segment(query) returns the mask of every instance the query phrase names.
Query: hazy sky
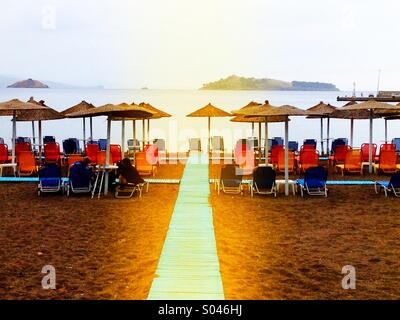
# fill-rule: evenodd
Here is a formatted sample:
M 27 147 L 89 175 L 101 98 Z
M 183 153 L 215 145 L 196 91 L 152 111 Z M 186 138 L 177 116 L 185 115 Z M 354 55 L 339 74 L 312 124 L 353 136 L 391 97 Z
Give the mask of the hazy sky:
M 203 83 L 233 74 L 290 80 L 322 81 L 335 83 L 340 89 L 352 89 L 352 82 L 356 81 L 358 89 L 376 89 L 378 69 L 382 70 L 381 89 L 400 89 L 400 50 L 398 13 L 400 9 L 400 2 L 396 0 L 303 0 L 142 0 L 2 0 L 0 4 L 0 74 L 6 74 L 83 85 L 103 84 L 108 87 L 119 88 L 135 88 L 146 86 L 153 88 L 198 88 Z

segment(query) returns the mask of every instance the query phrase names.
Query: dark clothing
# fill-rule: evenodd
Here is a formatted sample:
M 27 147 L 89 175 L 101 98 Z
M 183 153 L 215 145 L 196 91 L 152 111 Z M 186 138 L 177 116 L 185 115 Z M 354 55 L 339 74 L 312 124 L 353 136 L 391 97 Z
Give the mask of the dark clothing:
M 128 183 L 139 184 L 144 182 L 144 181 L 140 176 L 136 168 L 132 166 L 130 162 L 124 161 L 125 159 L 124 160 L 118 163 L 118 175 L 122 176 L 127 182 Z

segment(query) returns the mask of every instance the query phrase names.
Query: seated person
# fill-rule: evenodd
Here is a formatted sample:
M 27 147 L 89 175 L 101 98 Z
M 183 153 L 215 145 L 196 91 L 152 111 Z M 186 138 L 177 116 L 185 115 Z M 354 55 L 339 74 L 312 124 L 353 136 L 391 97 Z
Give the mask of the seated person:
M 81 161 L 76 162 L 72 165 L 71 170 L 74 175 L 78 175 L 83 181 L 87 181 L 89 180 L 93 183 L 95 179 L 95 175 L 90 166 L 91 160 L 87 157 L 86 157 Z
M 140 184 L 144 183 L 144 181 L 140 176 L 137 170 L 133 165 L 132 167 L 131 161 L 127 158 L 122 159 L 118 164 L 118 170 L 117 175 L 119 179 L 121 186 L 126 185 L 129 183 L 137 185 Z

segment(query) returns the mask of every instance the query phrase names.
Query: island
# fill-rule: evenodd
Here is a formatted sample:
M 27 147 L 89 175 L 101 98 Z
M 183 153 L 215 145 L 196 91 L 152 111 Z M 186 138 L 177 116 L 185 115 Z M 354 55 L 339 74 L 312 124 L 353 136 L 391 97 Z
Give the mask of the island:
M 47 85 L 37 80 L 29 79 L 25 80 L 16 82 L 13 84 L 8 86 L 7 88 L 50 88 Z
M 204 84 L 200 90 L 265 90 L 302 91 L 340 91 L 335 85 L 330 83 L 316 82 L 296 81 L 288 82 L 280 80 L 271 79 L 265 78 L 261 79 L 240 77 L 241 76 L 233 75 L 223 79 L 217 81 Z

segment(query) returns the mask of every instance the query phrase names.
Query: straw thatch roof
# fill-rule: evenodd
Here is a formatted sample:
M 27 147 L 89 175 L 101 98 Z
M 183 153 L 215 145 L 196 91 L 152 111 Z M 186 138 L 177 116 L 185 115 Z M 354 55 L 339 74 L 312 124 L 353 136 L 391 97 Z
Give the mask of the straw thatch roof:
M 242 115 L 245 116 L 249 116 L 259 114 L 259 113 L 264 111 L 268 108 L 273 107 L 271 108 L 275 107 L 271 105 L 267 99 L 263 105 L 257 104 L 252 106 L 248 106 L 241 108 L 242 109 L 232 111 L 232 114 L 238 116 Z M 264 116 L 264 120 L 265 122 L 265 118 Z
M 78 104 L 67 109 L 61 112 L 62 115 L 66 116 L 70 114 L 79 112 L 84 111 L 95 108 L 96 107 L 92 104 L 85 101 L 83 101 Z
M 390 104 L 376 101 L 377 100 L 367 100 L 369 101 L 353 104 L 347 105 L 342 107 L 342 110 L 374 110 L 372 111 L 381 110 L 390 110 L 397 107 Z
M 166 117 L 171 117 L 171 115 L 159 109 L 158 109 L 151 105 L 143 102 L 138 105 L 137 105 L 133 102 L 131 105 L 138 106 L 150 111 L 151 112 L 153 112 L 153 115 L 149 117 L 146 118 L 151 119 L 158 119 Z M 144 118 L 142 117 L 131 117 L 127 118 L 119 117 L 113 117 L 113 120 L 117 121 L 126 120 L 140 120 Z
M 265 117 L 249 117 L 242 115 L 238 115 L 231 119 L 230 121 L 235 122 L 256 123 L 264 123 L 265 121 Z M 240 109 L 241 110 L 253 110 L 253 111 L 262 106 L 262 104 L 257 102 L 251 101 L 250 103 Z M 286 117 L 269 117 L 267 122 L 284 122 L 286 119 Z M 268 103 L 269 104 L 267 100 L 266 103 Z
M 139 104 L 139 106 L 143 107 L 148 110 L 152 111 L 154 114 L 151 118 L 151 119 L 155 119 L 167 117 L 171 117 L 171 115 L 151 105 L 152 104 L 142 102 L 142 103 Z
M 225 111 L 214 106 L 210 103 L 204 107 L 197 110 L 187 115 L 187 117 L 225 117 L 232 116 L 231 114 Z
M 330 117 L 331 114 L 337 109 L 336 107 L 329 104 L 327 104 L 321 101 L 321 102 L 314 106 L 306 110 L 306 114 L 309 116 L 306 118 L 323 118 Z
M 236 116 L 229 121 L 236 122 L 255 123 L 264 123 L 265 121 L 265 117 L 251 117 L 245 116 L 241 115 L 243 116 Z M 283 122 L 287 119 L 286 118 L 285 116 L 271 116 L 273 117 L 268 117 L 268 122 Z
M 234 113 L 238 113 L 244 116 L 249 117 L 254 116 L 261 117 L 284 116 L 284 117 L 291 116 L 306 116 L 305 110 L 300 109 L 293 106 L 287 105 L 276 107 L 272 106 L 267 102 L 263 106 L 259 107 L 250 108 L 246 110 L 240 110 L 232 112 Z
M 306 115 L 305 110 L 289 105 L 282 105 L 282 106 L 270 108 L 259 115 L 276 116 L 304 116 Z
M 331 118 L 342 119 L 355 119 L 359 120 L 364 119 L 369 119 L 370 115 L 368 110 L 347 110 L 342 108 L 353 105 L 355 105 L 358 103 L 355 101 L 350 101 L 343 106 L 336 109 L 330 116 Z M 373 117 L 376 118 L 379 116 L 377 116 L 373 114 Z
M 0 116 L 12 116 L 14 111 L 29 110 L 39 110 L 47 108 L 44 106 L 28 102 L 24 102 L 17 99 L 12 99 L 12 100 L 0 103 Z
M 99 107 L 86 110 L 70 114 L 66 117 L 72 118 L 76 118 L 102 116 L 106 116 L 126 118 L 139 118 L 141 119 L 150 117 L 155 113 L 137 105 L 130 105 L 126 103 L 122 103 L 117 105 L 111 104 L 107 104 Z
M 263 104 L 256 102 L 252 101 L 245 106 L 240 109 L 246 109 L 257 106 L 261 106 Z
M 35 101 L 33 97 L 31 97 L 27 102 L 46 107 L 44 108 L 46 109 L 35 110 L 31 110 L 17 111 L 16 118 L 17 121 L 34 121 L 55 120 L 65 118 L 62 114 L 46 105 L 45 104 L 43 100 L 39 101 L 40 102 Z

